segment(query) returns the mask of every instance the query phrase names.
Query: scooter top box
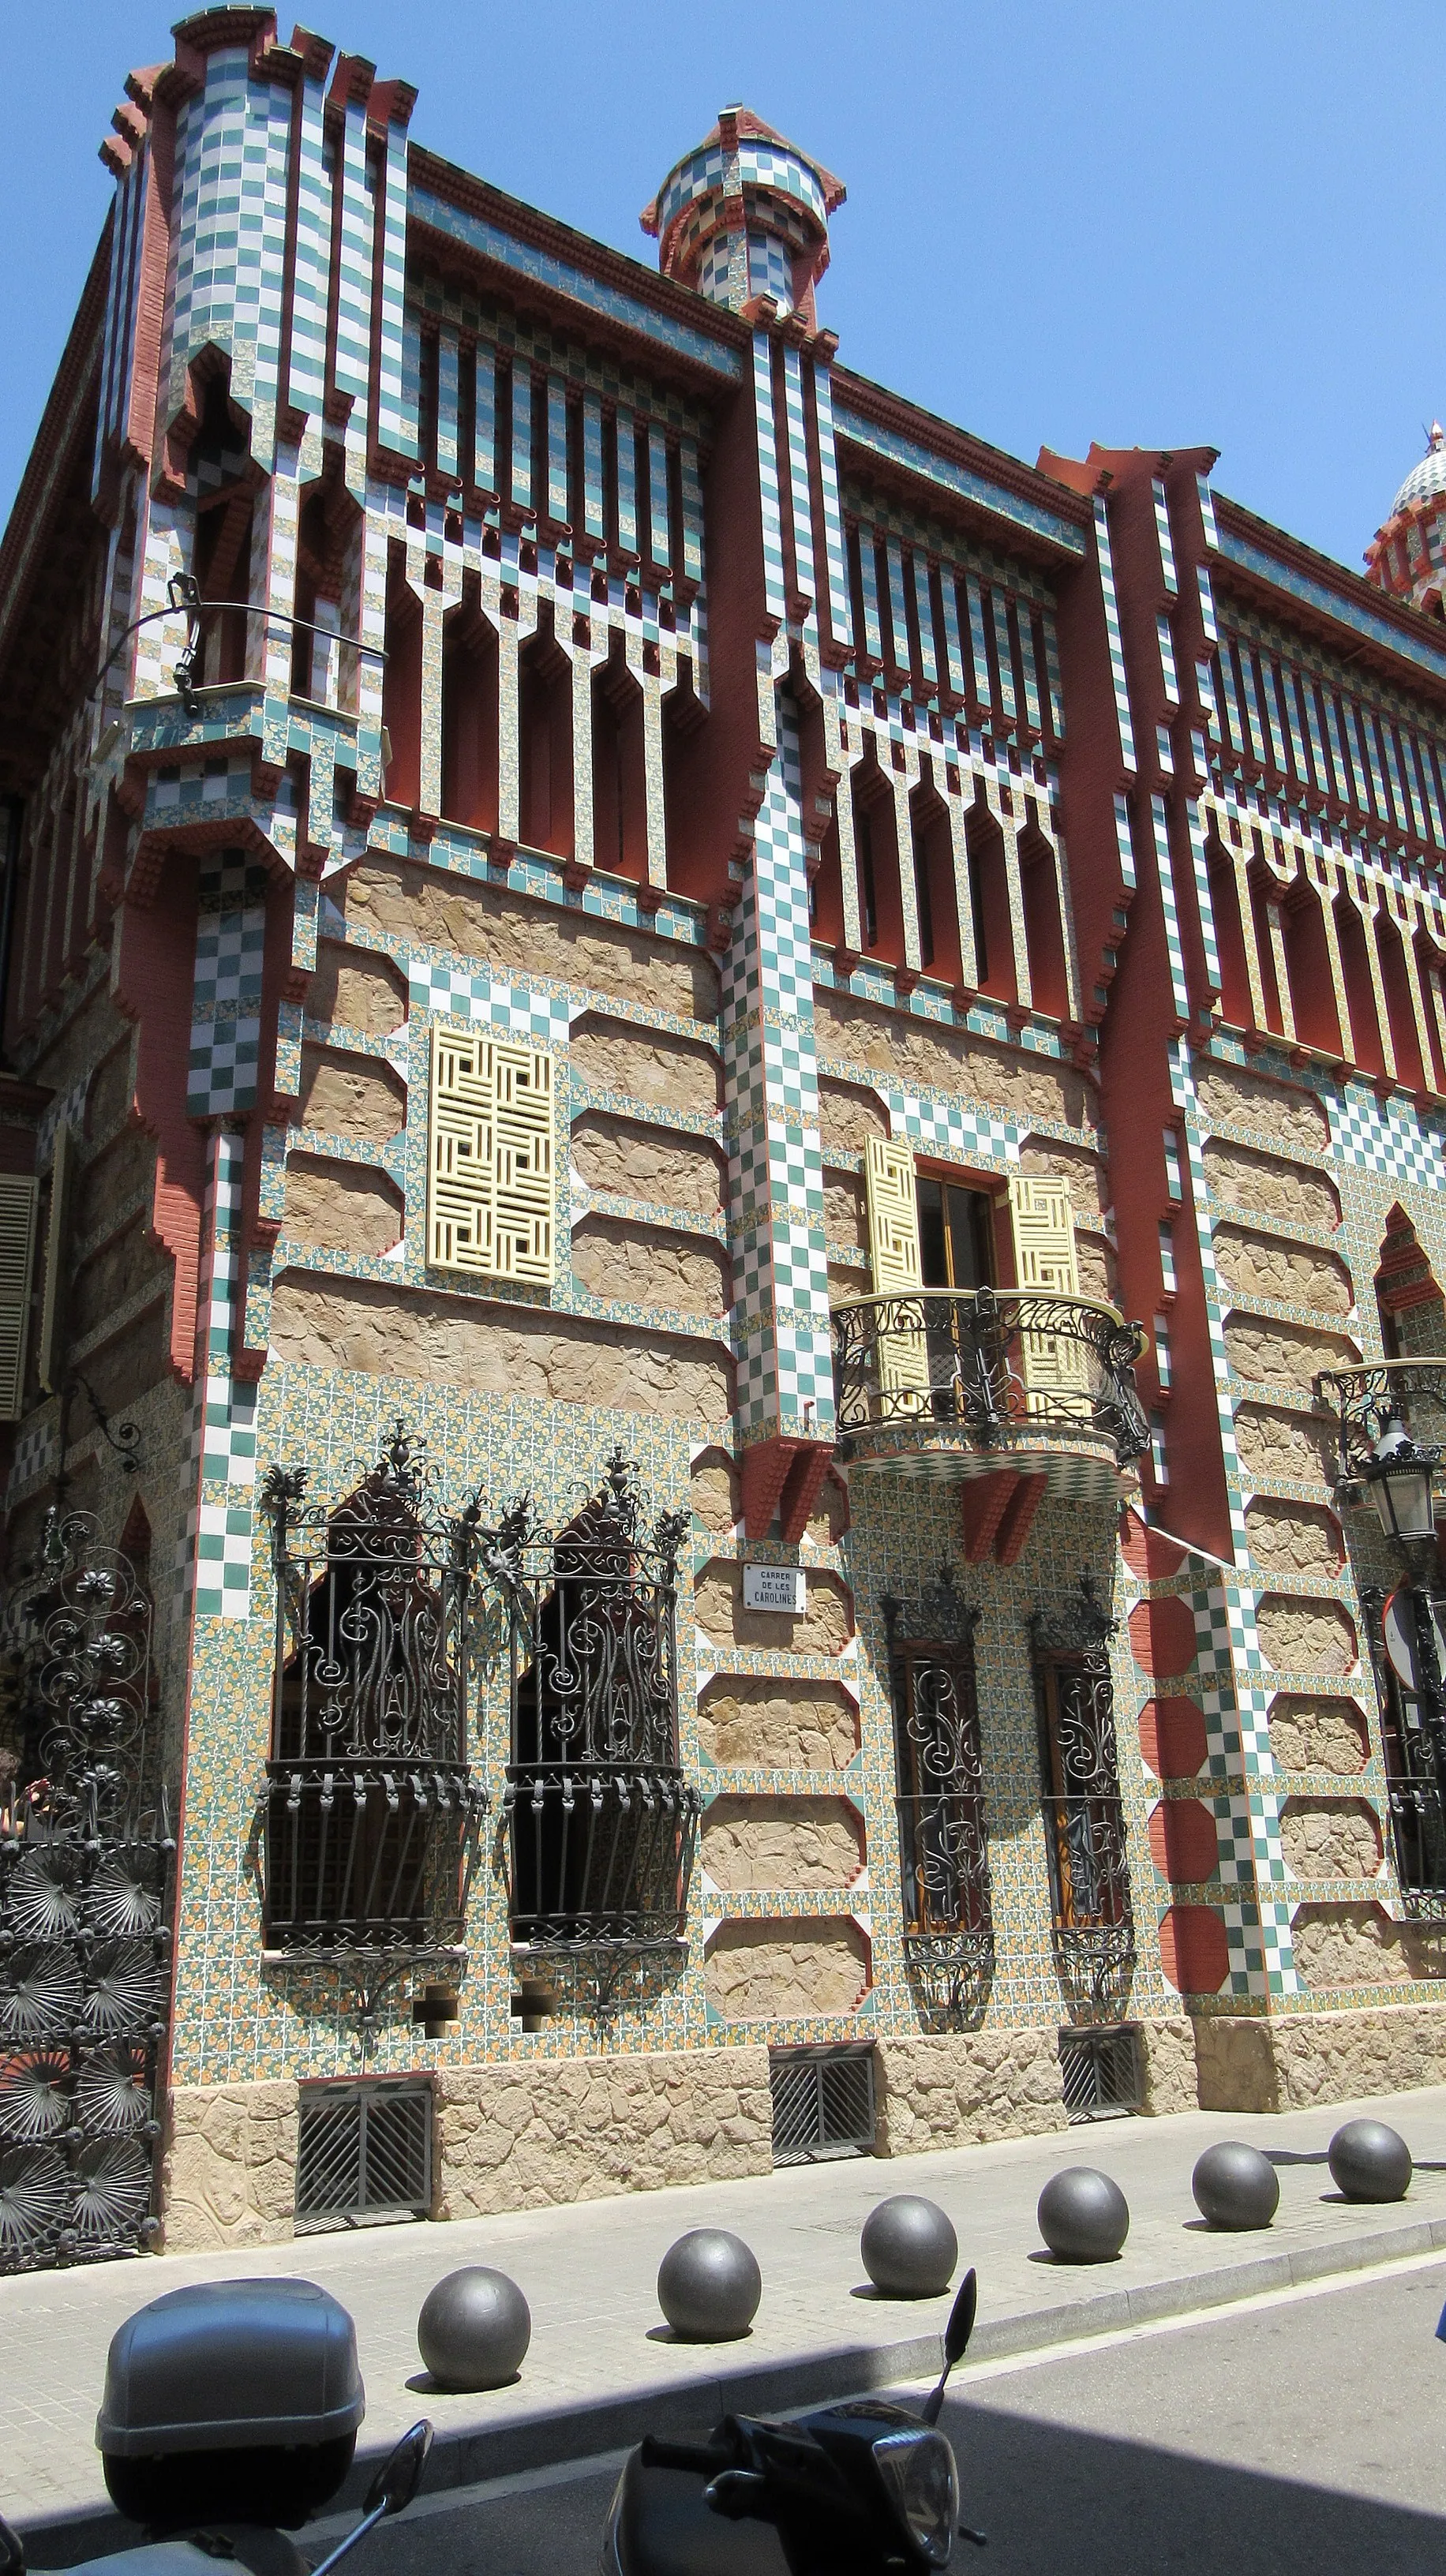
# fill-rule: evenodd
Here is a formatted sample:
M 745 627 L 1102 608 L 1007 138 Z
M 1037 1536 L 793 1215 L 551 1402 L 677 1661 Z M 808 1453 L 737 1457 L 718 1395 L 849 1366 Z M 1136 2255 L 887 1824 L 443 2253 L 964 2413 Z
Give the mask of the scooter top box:
M 354 2435 L 366 2412 L 352 2317 L 328 2292 L 305 2280 L 278 2278 L 199 2284 L 177 2289 L 149 2303 L 124 2323 L 111 2341 L 95 2443 L 103 2455 L 117 2459 L 264 2446 L 303 2450 Z

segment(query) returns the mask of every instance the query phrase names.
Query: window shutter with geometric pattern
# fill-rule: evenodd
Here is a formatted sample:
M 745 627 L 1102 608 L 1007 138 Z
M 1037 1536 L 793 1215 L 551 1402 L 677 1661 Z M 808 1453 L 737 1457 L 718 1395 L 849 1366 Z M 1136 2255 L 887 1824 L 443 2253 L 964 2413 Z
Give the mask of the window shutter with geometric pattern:
M 428 1140 L 427 1259 L 436 1268 L 551 1287 L 555 1261 L 555 1164 L 553 1134 L 553 1066 L 548 1052 L 480 1031 L 461 1033 L 435 1023 L 432 1032 Z
M 1028 1296 L 1078 1298 L 1080 1293 L 1069 1184 L 1055 1178 L 1011 1177 L 1008 1191 L 1018 1291 Z M 1084 1344 L 1074 1338 L 1030 1330 L 1019 1337 L 1027 1410 L 1073 1413 L 1074 1408 L 1059 1400 L 1077 1394 L 1081 1397 L 1080 1414 L 1087 1419 L 1088 1361 Z M 1038 1397 L 1037 1409 L 1029 1401 Z
M 910 1295 L 920 1292 L 921 1262 L 913 1152 L 907 1144 L 871 1138 L 865 1144 L 865 1174 L 872 1285 L 874 1295 Z M 928 1345 L 922 1331 L 881 1334 L 878 1344 L 880 1391 L 886 1395 L 921 1393 L 929 1387 Z

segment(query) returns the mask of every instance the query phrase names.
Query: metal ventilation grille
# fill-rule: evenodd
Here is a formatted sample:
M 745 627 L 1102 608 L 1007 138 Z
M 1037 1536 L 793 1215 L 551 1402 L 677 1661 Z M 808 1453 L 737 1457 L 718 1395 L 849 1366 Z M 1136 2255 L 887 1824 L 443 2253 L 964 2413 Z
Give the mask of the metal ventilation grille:
M 1059 2048 L 1065 2106 L 1071 2123 L 1128 2115 L 1143 2108 L 1143 2073 L 1139 2031 L 1133 2027 L 1071 2029 L 1060 2032 Z
M 874 2053 L 869 2045 L 858 2049 L 777 2051 L 770 2056 L 774 2164 L 784 2164 L 872 2152 L 875 2142 Z
M 296 2199 L 296 2232 L 304 2233 L 427 2216 L 430 2207 L 432 2098 L 428 2084 L 367 2081 L 303 2089 L 300 2103 Z

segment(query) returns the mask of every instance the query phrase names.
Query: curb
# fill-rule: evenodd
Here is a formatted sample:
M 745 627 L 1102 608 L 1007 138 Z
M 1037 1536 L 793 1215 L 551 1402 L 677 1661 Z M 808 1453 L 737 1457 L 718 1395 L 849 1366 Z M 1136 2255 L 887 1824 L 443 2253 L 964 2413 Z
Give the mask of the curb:
M 447 2510 L 448 2491 L 459 2490 L 454 2510 L 465 2509 L 479 2483 L 627 2450 L 648 2431 L 674 2436 L 706 2428 L 725 2413 L 780 2413 L 937 2375 L 942 2357 L 939 2332 L 873 2345 L 848 2345 L 574 2406 L 560 2406 L 494 2426 L 438 2424 L 424 2497 L 435 2513 Z M 1006 2358 L 1172 2317 L 1183 2316 L 1390 2261 L 1446 2249 L 1446 2217 L 1362 2233 L 1333 2243 L 1274 2253 L 1125 2290 L 1108 2290 L 1026 2313 L 979 2322 L 971 2339 L 970 2360 Z M 108 2509 L 15 2517 L 32 2569 L 54 2569 L 135 2544 L 135 2527 Z M 333 2514 L 356 2510 L 389 2443 L 379 2442 L 359 2449 Z M 329 2519 L 308 2529 L 329 2534 Z M 955 2388 L 968 2385 L 966 2364 Z

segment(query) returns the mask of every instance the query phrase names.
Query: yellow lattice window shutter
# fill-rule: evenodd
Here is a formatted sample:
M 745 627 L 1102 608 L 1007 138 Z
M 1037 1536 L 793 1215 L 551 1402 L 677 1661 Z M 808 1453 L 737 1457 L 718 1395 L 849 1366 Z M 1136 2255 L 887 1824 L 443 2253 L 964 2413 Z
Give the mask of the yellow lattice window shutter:
M 1016 1176 L 1009 1183 L 1009 1200 L 1018 1290 L 1025 1296 L 1078 1298 L 1080 1291 L 1069 1185 L 1059 1179 Z M 1086 1412 L 1089 1380 L 1087 1350 L 1078 1338 L 1033 1331 L 1021 1334 L 1021 1357 L 1028 1412 Z
M 33 1177 L 0 1173 L 0 1420 L 15 1421 L 21 1415 L 32 1276 L 38 1184 Z
M 556 1234 L 552 1059 L 547 1052 L 485 1031 L 459 1033 L 437 1023 L 432 1032 L 428 1143 L 428 1261 L 439 1269 L 547 1286 L 553 1284 Z
M 865 1174 L 872 1282 L 875 1295 L 906 1295 L 920 1291 L 921 1263 L 913 1152 L 906 1144 L 868 1138 L 865 1149 Z M 894 1396 L 923 1393 L 930 1386 L 927 1342 L 921 1330 L 881 1334 L 878 1347 L 881 1395 Z

